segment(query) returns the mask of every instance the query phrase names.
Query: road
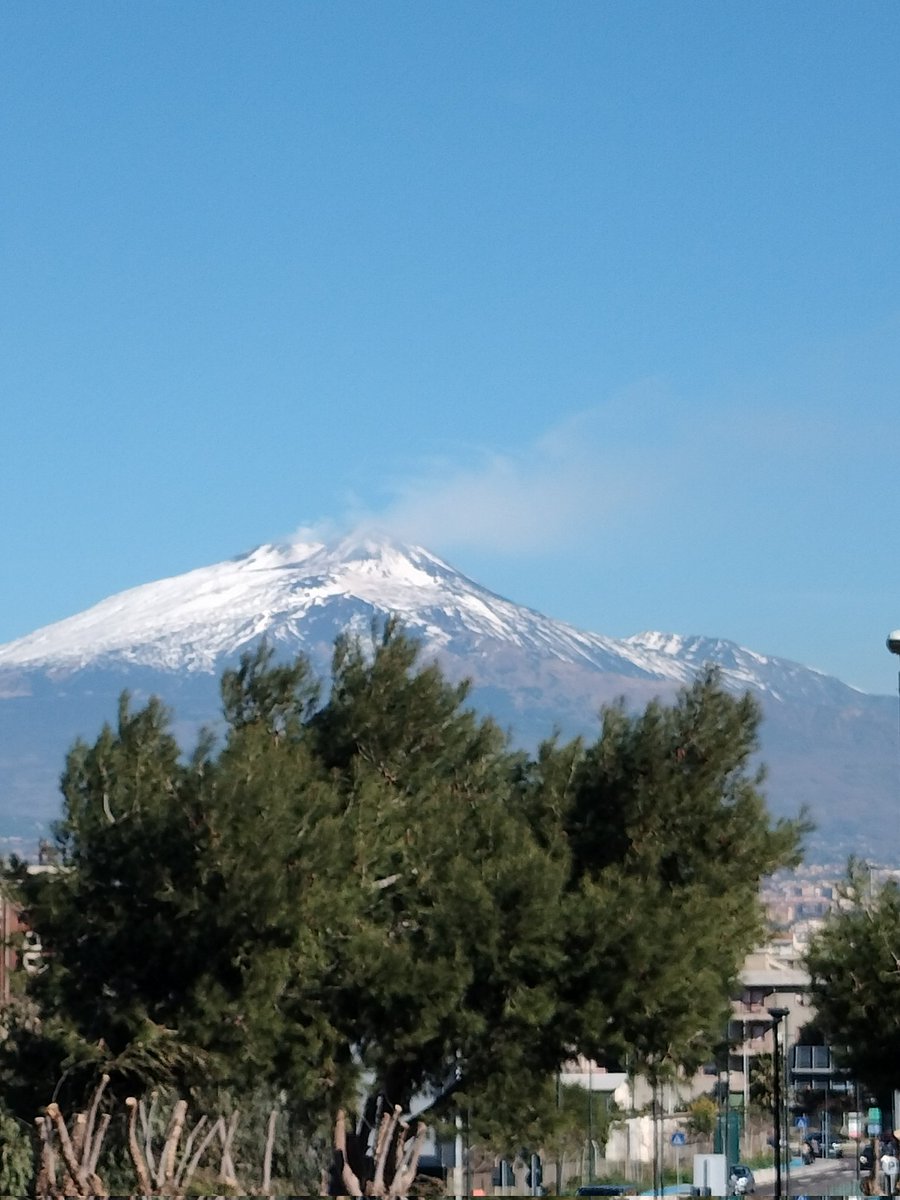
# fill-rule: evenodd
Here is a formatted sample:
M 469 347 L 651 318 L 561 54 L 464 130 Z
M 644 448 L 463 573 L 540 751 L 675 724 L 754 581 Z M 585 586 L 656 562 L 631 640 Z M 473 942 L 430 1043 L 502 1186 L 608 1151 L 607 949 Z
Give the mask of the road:
M 791 1166 L 788 1180 L 782 1179 L 783 1193 L 795 1196 L 846 1196 L 859 1194 L 855 1162 L 853 1158 L 818 1159 L 809 1166 Z M 757 1197 L 774 1196 L 775 1168 L 767 1168 L 755 1172 Z

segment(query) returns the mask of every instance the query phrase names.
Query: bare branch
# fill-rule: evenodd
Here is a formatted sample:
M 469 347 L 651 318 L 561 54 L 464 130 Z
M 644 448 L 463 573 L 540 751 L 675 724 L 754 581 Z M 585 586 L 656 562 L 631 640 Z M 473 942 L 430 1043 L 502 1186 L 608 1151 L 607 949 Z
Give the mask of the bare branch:
M 137 1135 L 137 1118 L 139 1103 L 134 1097 L 129 1097 L 124 1101 L 129 1111 L 128 1118 L 128 1146 L 137 1177 L 139 1195 L 150 1196 L 152 1191 L 148 1167 L 140 1146 Z
M 187 1102 L 180 1098 L 173 1106 L 164 1144 L 159 1161 L 156 1179 L 157 1189 L 169 1191 L 174 1181 L 176 1159 L 178 1144 L 180 1140 L 187 1111 Z
M 342 1109 L 338 1109 L 335 1119 L 334 1136 L 333 1141 L 336 1154 L 340 1156 L 341 1171 L 342 1179 L 347 1195 L 357 1197 L 362 1195 L 362 1189 L 358 1179 L 350 1167 L 347 1158 L 346 1121 L 346 1112 Z
M 96 1162 L 97 1158 L 92 1145 L 93 1132 L 100 1101 L 103 1093 L 111 1077 L 105 1072 L 101 1077 L 100 1083 L 95 1090 L 91 1103 L 87 1119 L 84 1138 L 84 1148 L 81 1161 L 87 1165 L 92 1159 Z
M 382 1121 L 382 1126 L 379 1130 L 378 1141 L 380 1151 L 375 1162 L 375 1170 L 372 1185 L 373 1192 L 377 1195 L 382 1195 L 384 1191 L 384 1178 L 387 1158 L 400 1116 L 402 1109 L 396 1104 L 391 1114 L 385 1114 L 387 1121 L 387 1126 Z
M 56 1173 L 56 1159 L 52 1144 L 52 1126 L 48 1118 L 42 1116 L 35 1119 L 41 1143 L 41 1154 L 39 1171 L 35 1186 L 35 1193 L 38 1200 L 47 1200 L 56 1193 L 57 1188 Z
M 190 1132 L 186 1141 L 182 1154 L 180 1164 L 176 1173 L 175 1180 L 175 1184 L 176 1190 L 181 1189 L 182 1185 L 182 1181 L 187 1164 L 190 1160 L 191 1151 L 197 1135 L 207 1122 L 208 1118 L 204 1113 L 199 1119 Z
M 211 1125 L 206 1135 L 186 1167 L 182 1169 L 183 1178 L 179 1179 L 177 1185 L 181 1190 L 187 1190 L 193 1175 L 203 1155 L 213 1138 L 218 1134 L 223 1140 L 225 1136 L 225 1126 L 224 1121 L 220 1116 L 215 1123 Z
M 391 1196 L 403 1196 L 409 1192 L 417 1174 L 419 1161 L 424 1143 L 426 1132 L 426 1126 L 420 1122 L 417 1126 L 415 1135 L 406 1145 L 404 1152 L 404 1161 L 402 1166 L 395 1176 L 391 1190 Z
M 83 1112 L 75 1113 L 74 1120 L 74 1131 L 71 1138 L 73 1154 L 81 1169 L 83 1169 L 85 1156 L 84 1155 L 85 1139 L 87 1123 L 87 1115 Z
M 106 1113 L 101 1116 L 100 1121 L 97 1127 L 97 1131 L 93 1138 L 93 1143 L 91 1149 L 91 1153 L 86 1165 L 89 1179 L 95 1175 L 101 1149 L 111 1118 L 110 1113 Z
M 273 1108 L 269 1116 L 263 1163 L 262 1186 L 262 1194 L 267 1195 L 271 1190 L 271 1172 L 277 1117 L 277 1110 Z
M 382 1156 L 386 1152 L 384 1148 L 388 1134 L 392 1121 L 391 1113 L 385 1111 L 382 1116 L 379 1127 L 374 1148 L 374 1160 L 376 1164 L 381 1160 Z
M 55 1101 L 46 1107 L 46 1114 L 55 1127 L 60 1144 L 61 1154 L 73 1186 L 80 1197 L 86 1197 L 89 1193 L 85 1175 L 76 1157 L 70 1136 L 61 1112 Z
M 235 1110 L 229 1119 L 227 1128 L 223 1125 L 223 1131 L 221 1135 L 222 1149 L 219 1177 L 219 1181 L 228 1187 L 239 1188 L 239 1183 L 236 1177 L 234 1164 L 230 1153 L 239 1116 L 239 1111 Z
M 144 1141 L 143 1152 L 146 1163 L 151 1176 L 156 1172 L 155 1156 L 153 1150 L 153 1122 L 157 1105 L 158 1095 L 155 1089 L 151 1094 L 149 1109 L 145 1105 L 143 1099 L 139 1102 L 139 1112 L 141 1120 Z

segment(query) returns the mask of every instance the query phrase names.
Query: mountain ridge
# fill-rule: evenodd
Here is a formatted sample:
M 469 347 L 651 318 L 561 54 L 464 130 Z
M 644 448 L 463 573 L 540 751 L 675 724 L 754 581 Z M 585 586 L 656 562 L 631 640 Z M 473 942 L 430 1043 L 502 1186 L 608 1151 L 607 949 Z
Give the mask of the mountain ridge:
M 531 745 L 557 728 L 563 736 L 595 735 L 600 705 L 622 696 L 632 706 L 670 696 L 708 664 L 716 664 L 727 687 L 754 692 L 764 708 L 763 750 L 771 765 L 770 796 L 775 813 L 791 814 L 803 803 L 811 804 L 828 838 L 841 823 L 841 809 L 875 804 L 886 815 L 896 752 L 895 712 L 887 697 L 872 697 L 817 670 L 741 647 L 728 639 L 649 631 L 618 639 L 581 630 L 510 601 L 473 581 L 424 548 L 369 534 L 332 543 L 305 541 L 264 544 L 232 559 L 124 591 L 76 614 L 0 647 L 0 711 L 7 734 L 0 733 L 0 824 L 24 804 L 44 823 L 52 813 L 50 761 L 60 770 L 65 749 L 76 733 L 90 737 L 104 716 L 112 717 L 118 692 L 128 687 L 139 701 L 153 691 L 174 706 L 184 734 L 215 717 L 217 676 L 244 650 L 266 637 L 279 654 L 307 653 L 316 669 L 326 675 L 335 636 L 346 630 L 366 637 L 373 623 L 395 615 L 452 679 L 471 678 L 473 703 L 509 727 L 519 743 Z M 849 848 L 862 853 L 866 837 L 847 837 Z M 52 723 L 43 739 L 35 730 Z
M 759 654 L 727 639 L 649 631 L 618 639 L 588 632 L 511 601 L 473 581 L 424 548 L 371 538 L 342 540 L 338 543 L 267 543 L 223 562 L 122 591 L 81 612 L 0 646 L 0 668 L 80 669 L 103 658 L 165 669 L 215 672 L 217 661 L 265 634 L 276 641 L 315 605 L 335 596 L 354 598 L 407 619 L 416 627 L 427 628 L 429 610 L 458 617 L 471 634 L 503 636 L 515 643 L 544 649 L 566 661 L 585 660 L 599 666 L 598 655 L 609 655 L 621 667 L 649 677 L 668 676 L 686 682 L 685 662 L 696 669 L 708 660 L 764 691 L 764 676 L 750 664 L 811 673 L 825 681 L 832 677 L 789 660 Z M 435 645 L 446 639 L 446 630 L 437 622 L 429 628 Z M 227 606 L 229 621 L 210 626 L 210 618 Z M 259 576 L 255 586 L 235 586 L 249 574 Z M 423 594 L 430 591 L 433 604 L 425 604 Z M 157 650 L 163 637 L 169 638 L 169 646 Z M 173 601 L 182 605 L 172 616 Z

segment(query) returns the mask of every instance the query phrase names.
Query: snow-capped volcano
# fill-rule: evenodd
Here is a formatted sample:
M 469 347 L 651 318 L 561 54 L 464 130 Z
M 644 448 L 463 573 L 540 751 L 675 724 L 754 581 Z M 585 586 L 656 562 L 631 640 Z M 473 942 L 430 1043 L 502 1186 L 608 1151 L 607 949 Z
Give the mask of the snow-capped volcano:
M 79 614 L 0 647 L 0 834 L 12 811 L 20 819 L 29 808 L 40 823 L 55 814 L 55 784 L 66 747 L 77 734 L 93 737 L 100 723 L 114 714 L 118 693 L 127 687 L 138 702 L 154 692 L 174 707 L 182 740 L 217 717 L 217 676 L 263 636 L 284 656 L 303 651 L 324 676 L 335 637 L 347 629 L 366 637 L 373 623 L 395 614 L 452 679 L 471 678 L 473 703 L 508 727 L 517 741 L 530 745 L 551 733 L 595 735 L 600 705 L 621 696 L 634 705 L 671 693 L 709 663 L 717 664 L 728 687 L 756 692 L 764 706 L 763 753 L 771 767 L 770 794 L 775 811 L 793 812 L 805 801 L 828 826 L 856 804 L 894 803 L 895 711 L 888 697 L 869 697 L 821 673 L 717 639 L 648 632 L 621 639 L 585 632 L 504 599 L 458 572 L 425 549 L 370 535 L 329 544 L 309 541 L 262 546 L 237 558 L 122 592 Z
M 168 671 L 216 671 L 221 663 L 264 635 L 272 644 L 298 648 L 309 641 L 309 623 L 337 601 L 344 611 L 340 626 L 363 631 L 374 615 L 395 614 L 434 651 L 447 646 L 463 632 L 471 639 L 505 640 L 512 646 L 569 661 L 611 666 L 622 654 L 616 641 L 584 633 L 509 602 L 463 576 L 427 550 L 382 539 L 351 539 L 332 544 L 300 543 L 261 546 L 234 559 L 122 592 L 83 612 L 0 647 L 0 667 L 39 668 L 60 672 L 119 662 Z M 643 672 L 623 656 L 620 667 Z
M 375 616 L 393 614 L 434 653 L 466 647 L 478 656 L 499 644 L 552 661 L 649 679 L 688 680 L 704 663 L 715 660 L 734 681 L 764 692 L 770 689 L 766 676 L 775 667 L 794 666 L 740 649 L 734 643 L 650 633 L 619 640 L 581 631 L 506 600 L 469 579 L 422 547 L 402 545 L 388 538 L 347 538 L 333 544 L 306 542 L 264 545 L 233 559 L 119 593 L 83 612 L 0 647 L 0 668 L 24 668 L 66 673 L 89 667 L 130 665 L 164 671 L 213 672 L 261 637 L 291 650 L 309 646 L 311 632 L 328 608 L 339 605 L 329 642 L 340 628 L 364 633 Z

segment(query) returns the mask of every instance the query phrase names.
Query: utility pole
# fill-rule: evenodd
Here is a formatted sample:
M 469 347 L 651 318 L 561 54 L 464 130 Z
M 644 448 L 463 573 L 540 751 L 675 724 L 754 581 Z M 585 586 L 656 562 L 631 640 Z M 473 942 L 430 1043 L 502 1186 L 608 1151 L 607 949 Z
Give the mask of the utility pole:
M 779 1050 L 779 1024 L 788 1014 L 788 1008 L 769 1008 L 768 1012 L 772 1020 L 773 1042 L 773 1106 L 774 1128 L 774 1150 L 776 1177 L 775 1184 L 775 1200 L 782 1200 L 782 1146 L 783 1116 L 781 1068 L 781 1056 Z

